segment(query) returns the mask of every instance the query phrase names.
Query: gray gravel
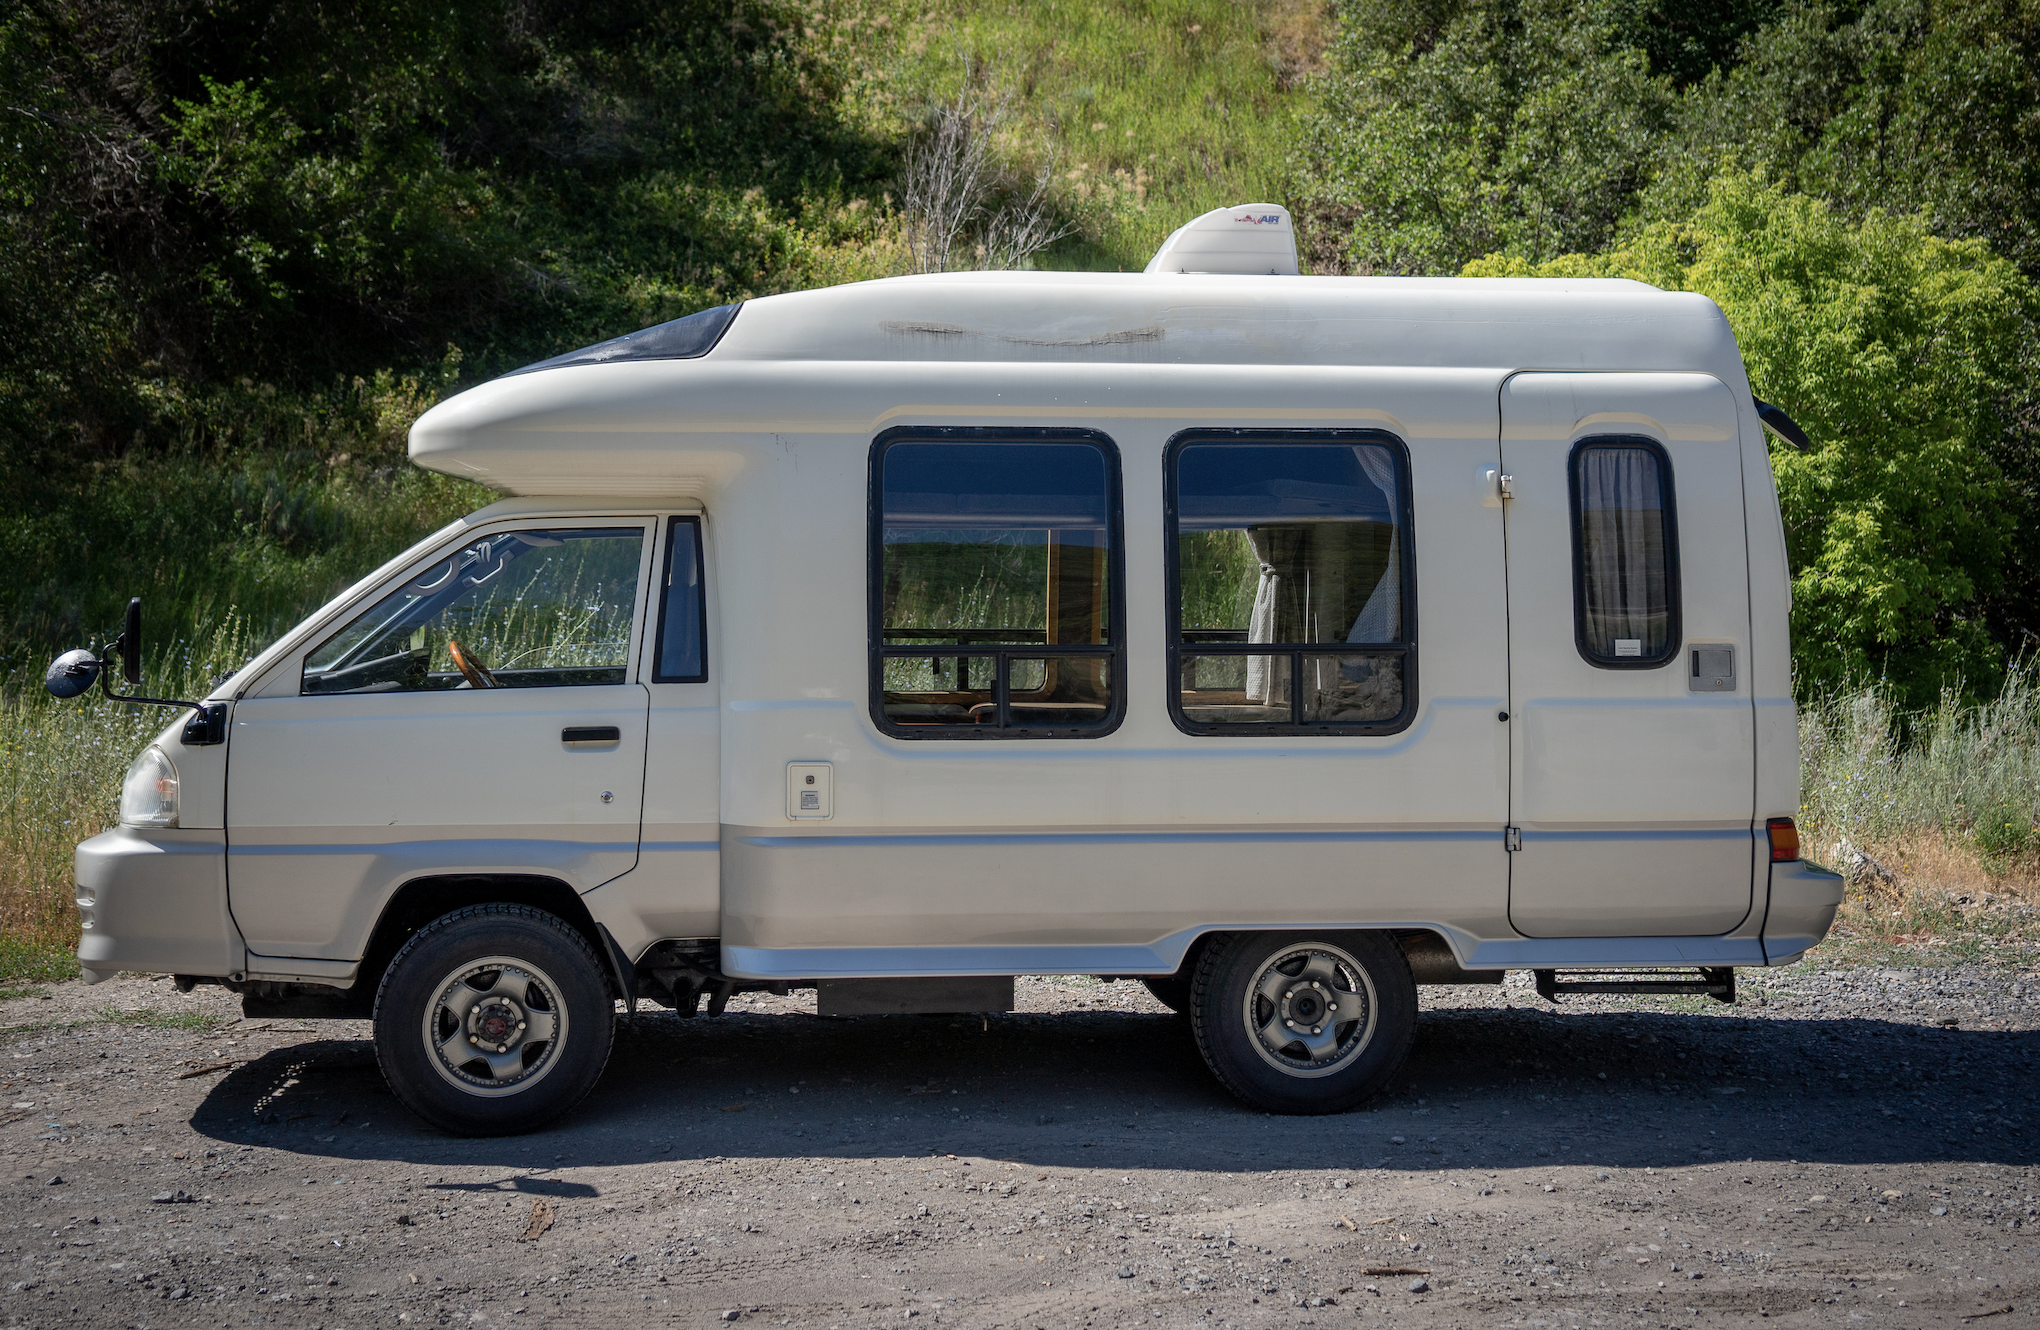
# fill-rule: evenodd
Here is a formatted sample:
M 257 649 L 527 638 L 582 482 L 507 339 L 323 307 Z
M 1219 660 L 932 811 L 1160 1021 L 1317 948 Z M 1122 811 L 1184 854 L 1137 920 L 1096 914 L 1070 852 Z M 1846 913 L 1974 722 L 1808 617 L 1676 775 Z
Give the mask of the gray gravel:
M 226 995 L 130 979 L 0 1006 L 0 1145 L 13 1165 L 0 1188 L 0 1315 L 10 1325 L 630 1325 L 1311 1326 L 1383 1322 L 1414 1326 L 1801 1325 L 2040 1326 L 2040 1180 L 2032 1141 L 2040 977 L 2006 967 L 1829 971 L 1807 965 L 1743 978 L 1743 1001 L 1570 998 L 1554 1009 L 1523 987 L 1428 989 L 1416 1050 L 1394 1089 L 1365 1111 L 1326 1119 L 1271 1118 L 1241 1108 L 1210 1081 L 1181 1022 L 1132 984 L 1023 979 L 1020 1013 L 995 1017 L 818 1019 L 809 996 L 743 998 L 719 1021 L 643 1014 L 622 1034 L 602 1086 L 556 1130 L 510 1141 L 460 1141 L 423 1128 L 387 1095 L 360 1023 L 234 1022 L 209 1031 L 132 1024 L 236 1011 Z

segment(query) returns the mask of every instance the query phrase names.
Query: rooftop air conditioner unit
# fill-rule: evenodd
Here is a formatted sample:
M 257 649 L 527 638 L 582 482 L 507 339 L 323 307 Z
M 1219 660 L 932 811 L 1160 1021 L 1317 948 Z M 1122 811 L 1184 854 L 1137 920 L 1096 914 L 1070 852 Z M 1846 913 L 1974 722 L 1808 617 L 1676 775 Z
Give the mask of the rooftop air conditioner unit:
M 1299 273 L 1292 222 L 1288 209 L 1269 203 L 1249 203 L 1210 211 L 1173 232 L 1143 270 L 1149 274 L 1203 273 L 1208 274 L 1292 275 Z

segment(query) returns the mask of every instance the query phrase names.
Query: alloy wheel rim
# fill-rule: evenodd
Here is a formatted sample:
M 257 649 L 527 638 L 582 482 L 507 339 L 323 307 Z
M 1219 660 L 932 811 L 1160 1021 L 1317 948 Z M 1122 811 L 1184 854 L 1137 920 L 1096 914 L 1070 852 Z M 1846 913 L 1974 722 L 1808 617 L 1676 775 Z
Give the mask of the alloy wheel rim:
M 1370 1043 L 1376 1026 L 1378 1006 L 1370 975 L 1350 954 L 1337 947 L 1313 941 L 1286 948 L 1264 961 L 1245 993 L 1241 1015 L 1251 1044 L 1265 1062 L 1288 1076 L 1314 1078 L 1332 1075 L 1350 1065 Z
M 568 1033 L 568 1017 L 559 987 L 541 968 L 519 959 L 498 956 L 465 963 L 441 980 L 425 1013 L 421 1033 L 428 1058 L 441 1078 L 466 1093 L 482 1097 L 502 1097 L 529 1089 L 555 1066 Z

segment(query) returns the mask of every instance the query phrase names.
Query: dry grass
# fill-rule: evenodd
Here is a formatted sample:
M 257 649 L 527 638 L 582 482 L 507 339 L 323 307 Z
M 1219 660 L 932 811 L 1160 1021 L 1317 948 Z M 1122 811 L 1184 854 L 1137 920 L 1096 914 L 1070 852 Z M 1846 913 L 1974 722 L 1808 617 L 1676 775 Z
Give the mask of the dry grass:
M 1324 72 L 1325 53 L 1337 35 L 1336 17 L 1329 0 L 1262 0 L 1258 7 L 1258 22 L 1267 45 L 1268 57 L 1282 87 L 1293 88 L 1306 78 Z
M 1829 941 L 1814 955 L 1825 963 L 1928 964 L 1957 960 L 1995 960 L 2028 965 L 2040 959 L 2040 864 L 2030 855 L 1996 861 L 1978 852 L 1972 841 L 1929 829 L 1844 848 L 1840 835 L 1821 835 L 1818 825 L 1806 828 L 1807 856 L 1842 870 L 1849 879 L 1845 901 Z

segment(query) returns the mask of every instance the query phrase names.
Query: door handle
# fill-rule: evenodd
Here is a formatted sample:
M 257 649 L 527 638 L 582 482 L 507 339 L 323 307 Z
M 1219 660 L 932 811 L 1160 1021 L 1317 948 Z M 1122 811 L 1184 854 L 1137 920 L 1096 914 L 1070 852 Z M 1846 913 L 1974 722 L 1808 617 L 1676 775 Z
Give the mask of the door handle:
M 621 736 L 619 727 L 612 726 L 565 727 L 561 733 L 562 742 L 566 744 L 601 743 L 620 743 Z

